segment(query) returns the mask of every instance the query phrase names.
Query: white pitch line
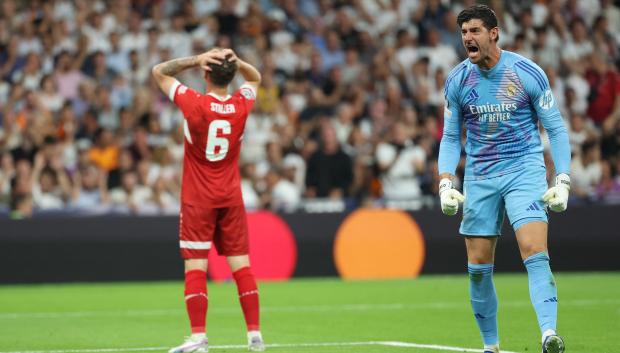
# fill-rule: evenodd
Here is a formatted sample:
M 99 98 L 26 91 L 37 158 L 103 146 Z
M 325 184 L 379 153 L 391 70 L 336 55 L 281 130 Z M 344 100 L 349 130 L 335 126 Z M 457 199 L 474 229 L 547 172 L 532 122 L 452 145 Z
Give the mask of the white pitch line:
M 374 345 L 385 346 L 409 348 L 420 348 L 447 351 L 468 352 L 480 352 L 480 349 L 476 349 L 442 345 L 420 344 L 408 342 L 392 341 L 368 341 L 364 342 L 336 342 L 314 343 L 270 344 L 265 345 L 268 348 L 290 348 L 313 347 L 333 347 L 356 346 L 370 346 Z M 166 350 L 170 347 L 143 347 L 139 348 L 110 348 L 88 349 L 45 350 L 21 351 L 0 352 L 1 353 L 103 353 L 126 352 L 155 351 Z M 246 349 L 247 345 L 216 345 L 208 347 L 210 349 Z M 516 353 L 518 352 L 502 351 L 504 353 Z
M 266 307 L 261 308 L 261 312 L 265 313 L 292 312 L 309 312 L 360 311 L 382 310 L 429 309 L 443 310 L 450 309 L 468 308 L 468 302 L 465 301 L 461 302 L 440 302 L 420 303 L 362 304 L 324 305 Z M 116 311 L 87 311 L 65 312 L 37 312 L 9 313 L 11 312 L 0 313 L 0 320 L 19 319 L 46 319 L 92 317 L 130 317 L 153 316 L 172 316 L 183 315 L 184 311 L 181 308 L 177 309 L 155 309 Z M 620 300 L 616 299 L 610 299 L 606 300 L 572 300 L 560 301 L 559 306 L 575 306 L 579 307 L 606 304 L 620 304 Z M 500 299 L 500 307 L 528 307 L 532 304 L 528 301 L 510 301 L 502 302 Z M 239 308 L 216 308 L 209 309 L 209 313 L 218 314 L 239 314 Z
M 472 352 L 479 353 L 481 349 L 475 349 L 458 347 L 450 346 L 437 345 L 421 344 L 405 342 L 393 341 L 395 342 L 380 342 L 379 344 L 386 346 L 404 347 L 421 348 L 449 351 L 466 352 Z M 504 350 L 502 350 L 502 353 L 518 353 Z

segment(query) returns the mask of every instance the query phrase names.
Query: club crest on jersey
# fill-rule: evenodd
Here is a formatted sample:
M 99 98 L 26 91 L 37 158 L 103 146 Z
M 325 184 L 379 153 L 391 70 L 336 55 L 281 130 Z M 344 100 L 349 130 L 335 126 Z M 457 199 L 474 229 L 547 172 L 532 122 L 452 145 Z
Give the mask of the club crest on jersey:
M 539 100 L 539 106 L 543 109 L 547 110 L 551 108 L 554 104 L 554 100 L 553 95 L 550 89 L 547 89 L 542 95 Z
M 513 83 L 510 83 L 506 89 L 506 94 L 511 97 L 512 97 L 516 94 L 517 88 Z
M 243 96 L 247 99 L 250 100 L 255 100 L 256 98 L 254 91 L 252 89 L 245 87 L 246 88 L 241 88 L 240 93 Z
M 178 90 L 178 94 L 184 94 L 187 90 L 188 89 L 187 86 L 183 85 L 181 85 Z

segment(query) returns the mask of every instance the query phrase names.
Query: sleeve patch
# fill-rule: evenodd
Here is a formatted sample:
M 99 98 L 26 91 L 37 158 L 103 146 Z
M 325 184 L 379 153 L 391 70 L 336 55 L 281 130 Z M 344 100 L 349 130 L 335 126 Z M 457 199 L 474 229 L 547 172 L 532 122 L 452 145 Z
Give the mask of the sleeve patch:
M 256 98 L 256 93 L 255 89 L 251 86 L 247 85 L 242 85 L 239 90 L 241 95 L 247 99 L 250 100 L 255 100 Z
M 547 110 L 554 106 L 554 100 L 552 92 L 550 89 L 548 89 L 544 91 L 544 92 L 540 97 L 539 101 L 539 105 L 542 109 Z

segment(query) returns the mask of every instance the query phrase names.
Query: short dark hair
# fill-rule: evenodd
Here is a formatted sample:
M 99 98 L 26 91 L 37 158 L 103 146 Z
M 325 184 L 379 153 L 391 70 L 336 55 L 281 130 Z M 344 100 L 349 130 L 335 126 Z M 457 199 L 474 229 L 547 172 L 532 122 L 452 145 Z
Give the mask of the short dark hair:
M 469 21 L 473 19 L 478 19 L 482 21 L 486 29 L 490 30 L 498 26 L 498 19 L 494 11 L 487 5 L 478 4 L 472 6 L 465 9 L 460 12 L 457 18 L 457 23 L 459 27 L 462 27 L 462 24 Z M 497 39 L 499 39 L 499 35 Z
M 209 79 L 215 86 L 222 87 L 226 87 L 233 79 L 236 73 L 237 69 L 237 62 L 227 60 L 233 56 L 229 53 L 221 64 L 217 64 L 209 63 L 208 66 L 212 69 L 209 73 Z

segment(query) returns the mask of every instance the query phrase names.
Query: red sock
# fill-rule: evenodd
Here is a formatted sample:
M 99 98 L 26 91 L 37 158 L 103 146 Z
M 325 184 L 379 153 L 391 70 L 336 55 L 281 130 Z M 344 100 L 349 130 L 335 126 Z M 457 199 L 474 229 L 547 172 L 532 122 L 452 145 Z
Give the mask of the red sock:
M 199 270 L 193 270 L 185 273 L 185 298 L 186 306 L 190 322 L 192 333 L 206 333 L 206 317 L 208 305 L 208 300 L 206 282 L 206 272 Z
M 233 273 L 233 274 L 238 290 L 240 303 L 243 311 L 248 331 L 259 331 L 259 297 L 256 282 L 252 273 L 250 267 L 244 267 Z

